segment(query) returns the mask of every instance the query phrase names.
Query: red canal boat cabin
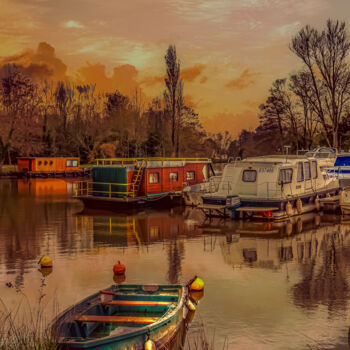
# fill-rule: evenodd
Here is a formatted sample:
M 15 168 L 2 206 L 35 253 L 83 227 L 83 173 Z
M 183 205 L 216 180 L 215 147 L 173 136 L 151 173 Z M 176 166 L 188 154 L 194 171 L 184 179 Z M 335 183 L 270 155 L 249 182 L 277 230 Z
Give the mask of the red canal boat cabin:
M 17 159 L 18 172 L 25 173 L 23 172 L 44 173 L 58 173 L 73 172 L 81 170 L 80 167 L 80 158 L 74 157 L 21 157 Z

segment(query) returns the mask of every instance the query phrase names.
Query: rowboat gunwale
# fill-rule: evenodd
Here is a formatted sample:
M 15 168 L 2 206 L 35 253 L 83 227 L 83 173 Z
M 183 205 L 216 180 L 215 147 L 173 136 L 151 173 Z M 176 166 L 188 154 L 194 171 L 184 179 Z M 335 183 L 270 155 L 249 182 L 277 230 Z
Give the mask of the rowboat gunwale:
M 101 303 L 100 296 L 100 291 L 94 294 L 89 296 L 60 313 L 53 321 L 50 328 L 60 347 L 79 348 L 95 348 L 99 346 L 103 346 L 125 340 L 135 338 L 143 335 L 147 336 L 169 322 L 185 307 L 187 312 L 186 302 L 189 297 L 188 287 L 185 285 L 158 285 L 159 289 L 166 288 L 174 288 L 181 292 L 181 296 L 178 300 L 174 309 L 170 309 L 161 317 L 158 320 L 151 324 L 136 328 L 127 333 L 111 336 L 107 336 L 93 339 L 69 341 L 69 339 L 75 339 L 72 337 L 59 336 L 60 330 L 63 324 L 74 317 L 74 315 L 79 315 L 79 307 L 82 308 L 81 313 L 85 311 L 87 306 L 90 308 Z M 150 286 L 155 286 L 153 285 L 148 285 L 135 284 L 131 285 L 123 285 L 122 288 L 136 288 Z M 117 293 L 118 289 L 114 284 L 103 290 L 106 291 L 112 291 Z M 182 320 L 176 328 L 175 334 L 179 328 L 186 315 L 185 316 L 182 311 Z M 159 342 L 163 342 L 162 337 L 156 341 Z M 81 338 L 74 338 L 77 339 L 83 339 Z

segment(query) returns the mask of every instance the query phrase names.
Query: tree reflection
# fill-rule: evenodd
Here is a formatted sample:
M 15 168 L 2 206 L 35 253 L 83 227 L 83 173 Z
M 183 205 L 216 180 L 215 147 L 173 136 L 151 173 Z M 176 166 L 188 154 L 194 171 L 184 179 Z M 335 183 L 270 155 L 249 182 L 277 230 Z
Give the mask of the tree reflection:
M 346 278 L 346 270 L 349 265 L 350 261 L 343 243 L 343 236 L 338 232 L 334 232 L 329 234 L 325 234 L 322 239 L 319 247 L 319 251 L 317 255 L 313 255 L 311 259 L 303 262 L 300 266 L 302 276 L 302 280 L 293 287 L 294 302 L 298 305 L 308 308 L 314 308 L 320 304 L 327 306 L 330 313 L 337 313 L 342 310 L 345 311 L 347 307 L 347 300 L 349 291 L 349 287 Z

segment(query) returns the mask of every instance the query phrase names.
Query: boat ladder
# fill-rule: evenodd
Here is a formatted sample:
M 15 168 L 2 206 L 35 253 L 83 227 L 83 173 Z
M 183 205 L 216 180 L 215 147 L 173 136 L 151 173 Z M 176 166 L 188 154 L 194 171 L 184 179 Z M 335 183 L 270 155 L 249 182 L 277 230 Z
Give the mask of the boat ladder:
M 145 169 L 144 162 L 142 161 L 139 167 L 135 173 L 134 173 L 131 186 L 131 195 L 132 197 L 136 197 L 139 192 L 140 187 L 144 170 Z

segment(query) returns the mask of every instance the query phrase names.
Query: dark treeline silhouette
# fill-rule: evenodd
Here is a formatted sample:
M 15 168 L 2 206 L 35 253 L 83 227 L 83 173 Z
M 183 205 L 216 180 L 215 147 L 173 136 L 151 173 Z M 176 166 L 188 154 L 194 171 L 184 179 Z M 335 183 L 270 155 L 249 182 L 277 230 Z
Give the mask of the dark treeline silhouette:
M 291 146 L 293 151 L 313 148 L 320 145 L 348 149 L 350 145 L 349 133 L 350 121 L 350 68 L 347 60 L 350 48 L 350 42 L 346 30 L 344 22 L 328 20 L 325 29 L 321 31 L 309 26 L 303 27 L 291 41 L 289 48 L 300 60 L 302 64 L 301 68 L 291 74 L 288 78 L 278 79 L 274 81 L 264 104 L 260 105 L 260 125 L 253 131 L 243 130 L 237 139 L 231 144 L 229 154 L 237 156 L 242 156 L 282 152 L 285 145 Z
M 307 26 L 301 29 L 290 42 L 290 49 L 300 60 L 302 64 L 298 71 L 294 71 L 288 78 L 278 79 L 273 82 L 266 100 L 259 108 L 260 125 L 253 131 L 243 130 L 235 141 L 228 132 L 210 135 L 200 125 L 198 113 L 184 100 L 184 83 L 181 77 L 181 66 L 174 45 L 169 45 L 165 57 L 164 93 L 145 105 L 142 99 L 142 93 L 137 89 L 132 97 L 126 96 L 118 91 L 102 93 L 97 92 L 94 85 L 74 85 L 66 81 L 56 83 L 44 81 L 40 83 L 32 81 L 21 68 L 14 65 L 5 65 L 0 70 L 0 165 L 14 160 L 18 156 L 40 155 L 61 156 L 79 156 L 83 162 L 91 162 L 98 157 L 171 156 L 202 156 L 224 159 L 284 152 L 284 146 L 290 146 L 294 152 L 301 149 L 309 149 L 322 145 L 346 149 L 350 148 L 350 68 L 348 62 L 350 44 L 344 22 L 328 20 L 325 29 L 320 30 Z
M 183 96 L 184 84 L 180 77 L 180 63 L 177 57 L 175 46 L 170 45 L 165 55 L 166 71 L 164 91 L 162 97 L 156 97 L 147 105 L 142 101 L 141 92 L 136 90 L 133 97 L 123 95 L 119 91 L 99 93 L 94 85 L 75 85 L 67 81 L 35 81 L 25 74 L 23 67 L 10 64 L 4 65 L 0 70 L 0 165 L 14 162 L 17 156 L 79 156 L 83 162 L 92 162 L 98 157 L 183 156 L 205 156 L 216 157 L 221 154 L 221 134 L 209 136 L 202 127 L 197 114 L 193 108 L 186 104 Z

